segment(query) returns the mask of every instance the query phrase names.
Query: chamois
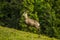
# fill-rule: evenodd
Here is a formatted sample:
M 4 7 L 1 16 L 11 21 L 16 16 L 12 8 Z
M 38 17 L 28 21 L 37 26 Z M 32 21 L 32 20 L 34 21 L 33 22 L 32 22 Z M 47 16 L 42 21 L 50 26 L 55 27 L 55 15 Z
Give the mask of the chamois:
M 25 23 L 31 25 L 31 26 L 35 26 L 35 28 L 39 30 L 40 29 L 39 25 L 40 26 L 39 22 L 28 17 L 28 16 L 27 12 L 24 12 L 23 15 L 25 19 Z

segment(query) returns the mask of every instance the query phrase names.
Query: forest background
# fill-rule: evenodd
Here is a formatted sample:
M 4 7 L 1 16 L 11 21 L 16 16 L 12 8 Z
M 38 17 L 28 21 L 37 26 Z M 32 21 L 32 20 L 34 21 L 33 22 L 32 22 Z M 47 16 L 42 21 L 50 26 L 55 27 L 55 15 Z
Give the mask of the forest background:
M 15 28 L 16 29 L 30 32 L 35 33 L 37 33 L 36 30 L 37 32 L 36 28 L 31 26 L 27 25 L 26 24 L 24 21 L 24 17 L 22 15 L 25 10 L 28 10 L 30 12 L 28 13 L 30 18 L 33 19 L 37 20 L 38 22 L 39 20 L 40 26 L 40 34 L 42 34 L 46 35 L 50 37 L 60 38 L 60 0 L 0 0 L 0 26 L 6 26 L 11 28 Z M 29 27 L 29 28 L 26 27 L 30 26 Z

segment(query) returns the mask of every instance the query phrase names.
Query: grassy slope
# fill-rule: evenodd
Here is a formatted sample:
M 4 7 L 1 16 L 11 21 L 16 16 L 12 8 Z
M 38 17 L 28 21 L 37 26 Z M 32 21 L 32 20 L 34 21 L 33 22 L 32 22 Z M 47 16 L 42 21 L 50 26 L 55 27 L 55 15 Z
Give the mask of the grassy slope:
M 46 36 L 40 35 L 40 37 L 37 36 L 39 35 L 27 32 L 21 31 L 11 28 L 4 27 L 0 26 L 0 40 L 58 40 L 54 38 L 50 38 Z

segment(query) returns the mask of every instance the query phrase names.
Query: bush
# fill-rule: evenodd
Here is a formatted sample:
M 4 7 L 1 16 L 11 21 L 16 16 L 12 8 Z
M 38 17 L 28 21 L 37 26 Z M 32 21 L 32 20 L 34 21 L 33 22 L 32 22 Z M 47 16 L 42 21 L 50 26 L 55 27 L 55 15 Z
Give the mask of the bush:
M 23 31 L 28 31 L 32 32 L 37 33 L 37 32 L 36 28 L 32 27 L 33 26 L 26 25 L 24 21 L 24 17 L 22 15 L 25 10 L 28 10 L 30 12 L 27 14 L 31 16 L 28 16 L 32 19 L 34 19 L 38 21 L 39 21 L 40 25 L 40 33 L 43 34 L 47 35 L 51 37 L 53 37 L 60 38 L 59 35 L 60 37 L 60 30 L 59 32 L 60 26 L 60 1 L 58 0 L 0 0 L 0 6 L 1 4 L 0 9 L 0 25 L 5 26 L 12 27 L 18 29 L 25 30 Z M 29 28 L 27 27 L 29 26 Z

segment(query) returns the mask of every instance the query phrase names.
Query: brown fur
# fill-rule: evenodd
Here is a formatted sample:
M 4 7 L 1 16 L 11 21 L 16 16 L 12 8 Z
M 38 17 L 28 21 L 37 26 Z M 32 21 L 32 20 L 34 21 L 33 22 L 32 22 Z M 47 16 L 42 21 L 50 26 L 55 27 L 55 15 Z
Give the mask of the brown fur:
M 40 26 L 39 22 L 28 17 L 27 13 L 24 12 L 23 15 L 25 19 L 25 23 L 31 25 L 32 26 L 34 26 L 38 29 L 40 29 L 39 25 Z

